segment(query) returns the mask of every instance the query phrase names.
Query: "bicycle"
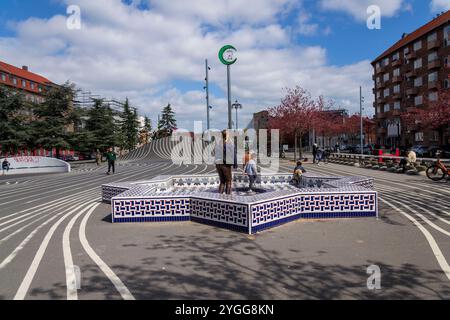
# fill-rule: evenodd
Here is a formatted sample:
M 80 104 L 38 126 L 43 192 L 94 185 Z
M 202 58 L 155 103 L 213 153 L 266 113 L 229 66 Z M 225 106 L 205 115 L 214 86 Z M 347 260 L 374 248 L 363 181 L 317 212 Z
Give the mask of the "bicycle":
M 448 174 L 450 177 L 450 168 L 447 168 L 444 164 L 440 159 L 440 152 L 435 153 L 437 157 L 437 161 L 427 168 L 426 174 L 428 178 L 434 181 L 438 181 L 443 180 Z

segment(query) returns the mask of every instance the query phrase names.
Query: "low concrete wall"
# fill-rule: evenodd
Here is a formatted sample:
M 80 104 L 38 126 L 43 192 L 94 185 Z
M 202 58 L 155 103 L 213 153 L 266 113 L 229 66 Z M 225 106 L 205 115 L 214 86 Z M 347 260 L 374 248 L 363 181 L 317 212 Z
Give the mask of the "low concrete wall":
M 8 175 L 32 174 L 45 173 L 66 173 L 71 171 L 71 165 L 59 159 L 45 157 L 35 156 L 18 156 L 16 157 L 7 158 L 7 160 L 10 164 L 9 172 L 5 173 Z M 3 162 L 4 158 L 0 158 L 0 164 Z

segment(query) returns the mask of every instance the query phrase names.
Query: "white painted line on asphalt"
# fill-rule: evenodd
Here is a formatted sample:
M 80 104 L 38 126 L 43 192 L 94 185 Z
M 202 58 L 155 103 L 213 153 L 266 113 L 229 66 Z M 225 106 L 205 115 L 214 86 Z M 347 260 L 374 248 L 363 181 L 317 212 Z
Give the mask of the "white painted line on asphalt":
M 77 287 L 77 276 L 74 267 L 73 259 L 70 247 L 70 233 L 76 221 L 82 214 L 88 210 L 94 210 L 98 207 L 99 203 L 93 204 L 89 207 L 85 208 L 73 217 L 67 225 L 64 231 L 62 240 L 63 252 L 65 268 L 66 279 L 67 293 L 67 300 L 78 300 Z
M 391 196 L 384 195 L 384 197 L 390 199 L 390 200 L 399 204 L 405 208 L 405 209 L 409 210 L 414 213 L 429 225 L 436 230 L 448 236 L 450 236 L 450 233 L 433 223 L 420 213 L 413 209 L 409 206 L 398 201 L 393 197 Z M 435 214 L 433 214 L 424 208 L 421 209 L 433 215 Z
M 431 234 L 426 228 L 410 215 L 388 201 L 380 197 L 379 198 L 380 200 L 404 216 L 409 220 L 422 232 L 431 248 L 433 253 L 437 260 L 439 265 L 444 272 L 448 279 L 450 280 L 450 267 L 448 264 L 437 243 Z
M 87 222 L 91 215 L 94 211 L 96 207 L 94 207 L 84 216 L 81 222 L 79 229 L 79 239 L 84 249 L 89 256 L 99 267 L 114 285 L 124 300 L 135 300 L 134 296 L 131 293 L 128 289 L 116 274 L 112 270 L 96 253 L 92 248 L 89 243 L 86 237 L 86 226 Z
M 75 212 L 86 206 L 92 205 L 88 203 L 79 206 L 75 208 L 60 218 L 50 229 L 46 235 L 39 248 L 23 280 L 14 297 L 14 300 L 24 300 L 29 289 L 32 281 L 41 262 L 50 241 L 58 226 L 69 216 Z

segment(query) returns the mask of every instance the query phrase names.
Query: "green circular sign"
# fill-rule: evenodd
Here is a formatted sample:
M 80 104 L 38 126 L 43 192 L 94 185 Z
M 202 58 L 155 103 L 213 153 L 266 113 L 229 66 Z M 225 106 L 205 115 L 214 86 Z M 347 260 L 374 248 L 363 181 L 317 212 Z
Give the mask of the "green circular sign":
M 219 52 L 219 58 L 221 62 L 225 65 L 230 65 L 234 64 L 237 60 L 236 55 L 237 51 L 236 48 L 231 45 L 227 45 L 223 47 L 222 47 Z

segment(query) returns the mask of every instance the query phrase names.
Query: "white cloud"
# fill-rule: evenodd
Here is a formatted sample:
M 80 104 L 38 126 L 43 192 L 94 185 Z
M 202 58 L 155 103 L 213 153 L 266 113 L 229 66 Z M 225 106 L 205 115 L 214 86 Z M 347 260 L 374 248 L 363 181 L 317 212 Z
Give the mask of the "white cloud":
M 141 1 L 134 1 L 132 5 L 125 5 L 119 0 L 71 0 L 69 4 L 77 4 L 82 8 L 82 30 L 67 30 L 65 16 L 55 16 L 48 20 L 30 19 L 16 24 L 17 36 L 13 38 L 0 38 L 0 54 L 3 60 L 16 65 L 29 65 L 31 70 L 43 74 L 55 82 L 62 83 L 69 79 L 82 88 L 105 96 L 120 99 L 128 97 L 134 105 L 140 106 L 140 111 L 155 120 L 159 111 L 170 101 L 179 118 L 179 125 L 191 129 L 193 120 L 205 120 L 205 95 L 202 90 L 204 75 L 204 59 L 209 58 L 212 69 L 210 75 L 212 85 L 218 86 L 225 94 L 226 86 L 226 68 L 217 60 L 217 51 L 223 44 L 232 43 L 239 49 L 238 63 L 232 67 L 232 89 L 233 99 L 238 99 L 245 106 L 241 113 L 242 123 L 249 123 L 252 113 L 279 103 L 284 88 L 300 85 L 312 91 L 314 95 L 322 94 L 334 98 L 352 111 L 357 111 L 358 91 L 361 84 L 367 89 L 366 100 L 369 104 L 372 98 L 371 67 L 369 61 L 363 61 L 350 65 L 338 67 L 327 64 L 327 50 L 319 46 L 304 46 L 291 42 L 290 30 L 282 26 L 276 19 L 293 3 L 287 0 L 255 1 L 245 6 L 235 7 L 236 1 L 221 1 L 216 3 L 199 1 L 166 1 L 151 1 L 151 10 L 138 10 Z M 213 126 L 225 127 L 227 102 L 219 91 L 211 96 Z M 198 85 L 198 90 L 189 86 L 188 90 L 174 86 L 173 82 L 179 80 Z M 241 24 L 237 27 L 230 28 L 228 23 Z M 205 24 L 215 24 L 212 28 L 205 27 Z
M 382 16 L 385 17 L 391 17 L 398 13 L 399 11 L 404 9 L 404 0 L 321 0 L 321 7 L 328 10 L 341 11 L 345 12 L 351 15 L 356 19 L 361 21 L 365 21 L 368 17 L 367 12 L 367 8 L 372 5 L 376 5 L 380 7 Z
M 450 10 L 450 1 L 448 0 L 432 0 L 431 3 L 431 10 L 434 12 L 438 12 Z

